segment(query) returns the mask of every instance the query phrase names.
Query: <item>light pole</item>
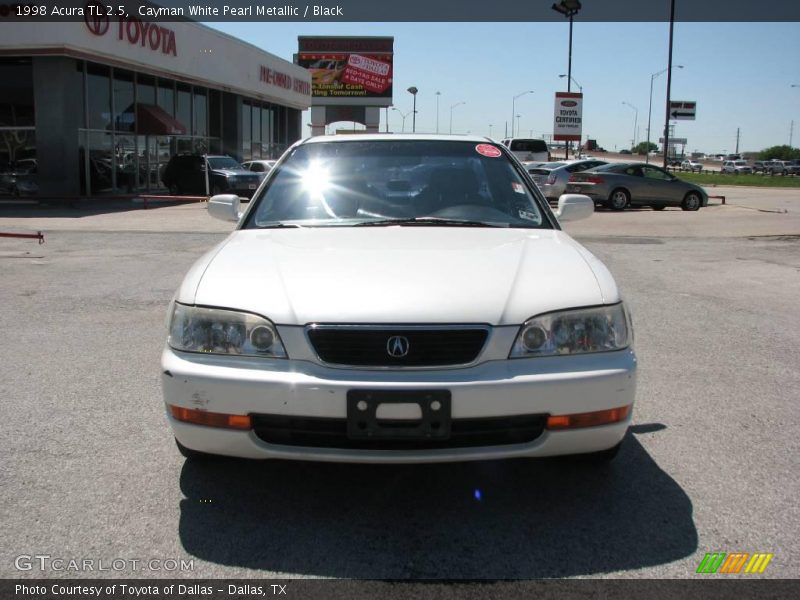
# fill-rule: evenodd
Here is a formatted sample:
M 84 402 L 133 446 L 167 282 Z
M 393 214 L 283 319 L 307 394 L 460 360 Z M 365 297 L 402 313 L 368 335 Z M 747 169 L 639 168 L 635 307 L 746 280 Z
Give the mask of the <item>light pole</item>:
M 416 109 L 416 96 L 419 90 L 414 86 L 412 86 L 407 89 L 408 92 L 412 94 L 413 98 L 412 119 L 412 133 L 415 133 Z
M 436 100 L 436 132 L 438 135 L 439 131 L 439 98 L 441 94 L 440 90 L 435 92 Z
M 649 100 L 648 118 L 647 131 L 647 141 L 646 164 L 649 164 L 649 158 L 650 152 L 649 148 L 651 136 L 651 131 L 650 127 L 651 123 L 652 101 L 654 79 L 664 73 L 669 69 L 666 68 L 651 75 L 650 93 Z M 674 65 L 674 68 L 683 68 L 683 65 Z
M 553 4 L 551 8 L 569 19 L 569 45 L 567 82 L 568 80 L 568 92 L 571 92 L 571 84 L 572 78 L 571 74 L 572 44 L 573 18 L 582 7 L 580 0 L 561 0 L 559 4 Z M 565 142 L 565 158 L 569 158 L 569 151 L 570 141 Z
M 492 128 L 493 126 L 490 122 L 489 127 L 489 136 L 491 139 L 492 133 Z
M 520 119 L 521 115 L 517 113 L 516 117 L 517 121 L 516 128 L 517 133 L 519 133 L 520 129 Z
M 635 116 L 633 134 L 632 144 L 631 153 L 636 144 L 636 135 L 638 119 L 638 108 L 631 104 L 625 101 L 622 101 L 622 104 L 629 107 L 635 111 Z
M 451 135 L 453 131 L 452 129 L 453 113 L 454 108 L 465 103 L 464 101 L 451 105 L 450 110 L 450 129 L 449 131 Z
M 402 120 L 402 128 L 401 132 L 404 133 L 404 128 L 405 118 L 411 113 L 409 112 L 405 113 L 405 114 L 395 107 L 391 107 L 393 111 L 397 111 L 400 115 Z
M 514 117 L 516 113 L 515 108 L 515 103 L 516 99 L 524 95 L 534 93 L 532 89 L 521 93 L 513 97 L 512 102 L 512 122 L 511 120 L 512 128 L 511 135 L 510 137 L 514 138 Z
M 578 88 L 579 88 L 579 92 L 582 93 L 582 87 L 575 79 L 570 76 L 570 78 L 571 82 L 575 83 Z M 561 74 L 557 77 L 562 78 L 567 77 L 567 74 Z

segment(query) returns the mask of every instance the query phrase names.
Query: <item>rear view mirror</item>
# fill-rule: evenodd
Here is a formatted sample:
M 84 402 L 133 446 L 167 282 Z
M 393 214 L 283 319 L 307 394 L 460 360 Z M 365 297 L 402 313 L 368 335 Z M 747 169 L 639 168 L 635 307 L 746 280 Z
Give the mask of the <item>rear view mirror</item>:
M 594 201 L 586 195 L 576 194 L 562 194 L 558 201 L 558 207 L 555 214 L 560 222 L 573 221 L 584 219 L 592 215 L 594 211 Z
M 208 209 L 209 215 L 220 220 L 238 222 L 241 215 L 240 208 L 240 201 L 239 197 L 233 194 L 221 194 L 211 197 L 208 203 Z

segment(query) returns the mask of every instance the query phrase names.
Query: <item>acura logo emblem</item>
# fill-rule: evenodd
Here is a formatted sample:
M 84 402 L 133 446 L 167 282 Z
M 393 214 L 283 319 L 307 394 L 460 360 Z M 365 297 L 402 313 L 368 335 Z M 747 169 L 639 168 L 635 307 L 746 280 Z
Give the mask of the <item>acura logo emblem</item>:
M 400 358 L 404 357 L 409 353 L 410 345 L 408 338 L 401 336 L 393 336 L 388 339 L 386 348 L 389 355 L 395 358 Z

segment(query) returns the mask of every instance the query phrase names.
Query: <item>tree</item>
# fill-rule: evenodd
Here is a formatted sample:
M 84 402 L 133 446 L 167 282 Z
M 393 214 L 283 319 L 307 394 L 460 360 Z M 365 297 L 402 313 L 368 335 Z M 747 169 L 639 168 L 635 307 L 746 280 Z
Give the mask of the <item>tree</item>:
M 645 142 L 638 143 L 632 150 L 632 152 L 639 155 L 644 155 L 650 152 L 658 149 L 657 145 L 651 142 Z
M 800 159 L 800 149 L 795 149 L 788 145 L 780 145 L 767 148 L 758 153 L 758 159 L 763 160 L 777 159 L 778 160 L 787 160 Z

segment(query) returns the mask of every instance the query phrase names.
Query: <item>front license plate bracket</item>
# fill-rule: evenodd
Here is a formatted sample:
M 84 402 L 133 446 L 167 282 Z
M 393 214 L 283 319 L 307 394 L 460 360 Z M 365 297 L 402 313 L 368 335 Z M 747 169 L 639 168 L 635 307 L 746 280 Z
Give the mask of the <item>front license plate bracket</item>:
M 449 390 L 348 390 L 347 395 L 347 438 L 359 440 L 377 439 L 388 440 L 446 440 L 450 438 L 451 422 L 451 394 Z M 422 418 L 412 419 L 379 419 L 377 415 L 378 407 L 385 404 L 418 404 Z

